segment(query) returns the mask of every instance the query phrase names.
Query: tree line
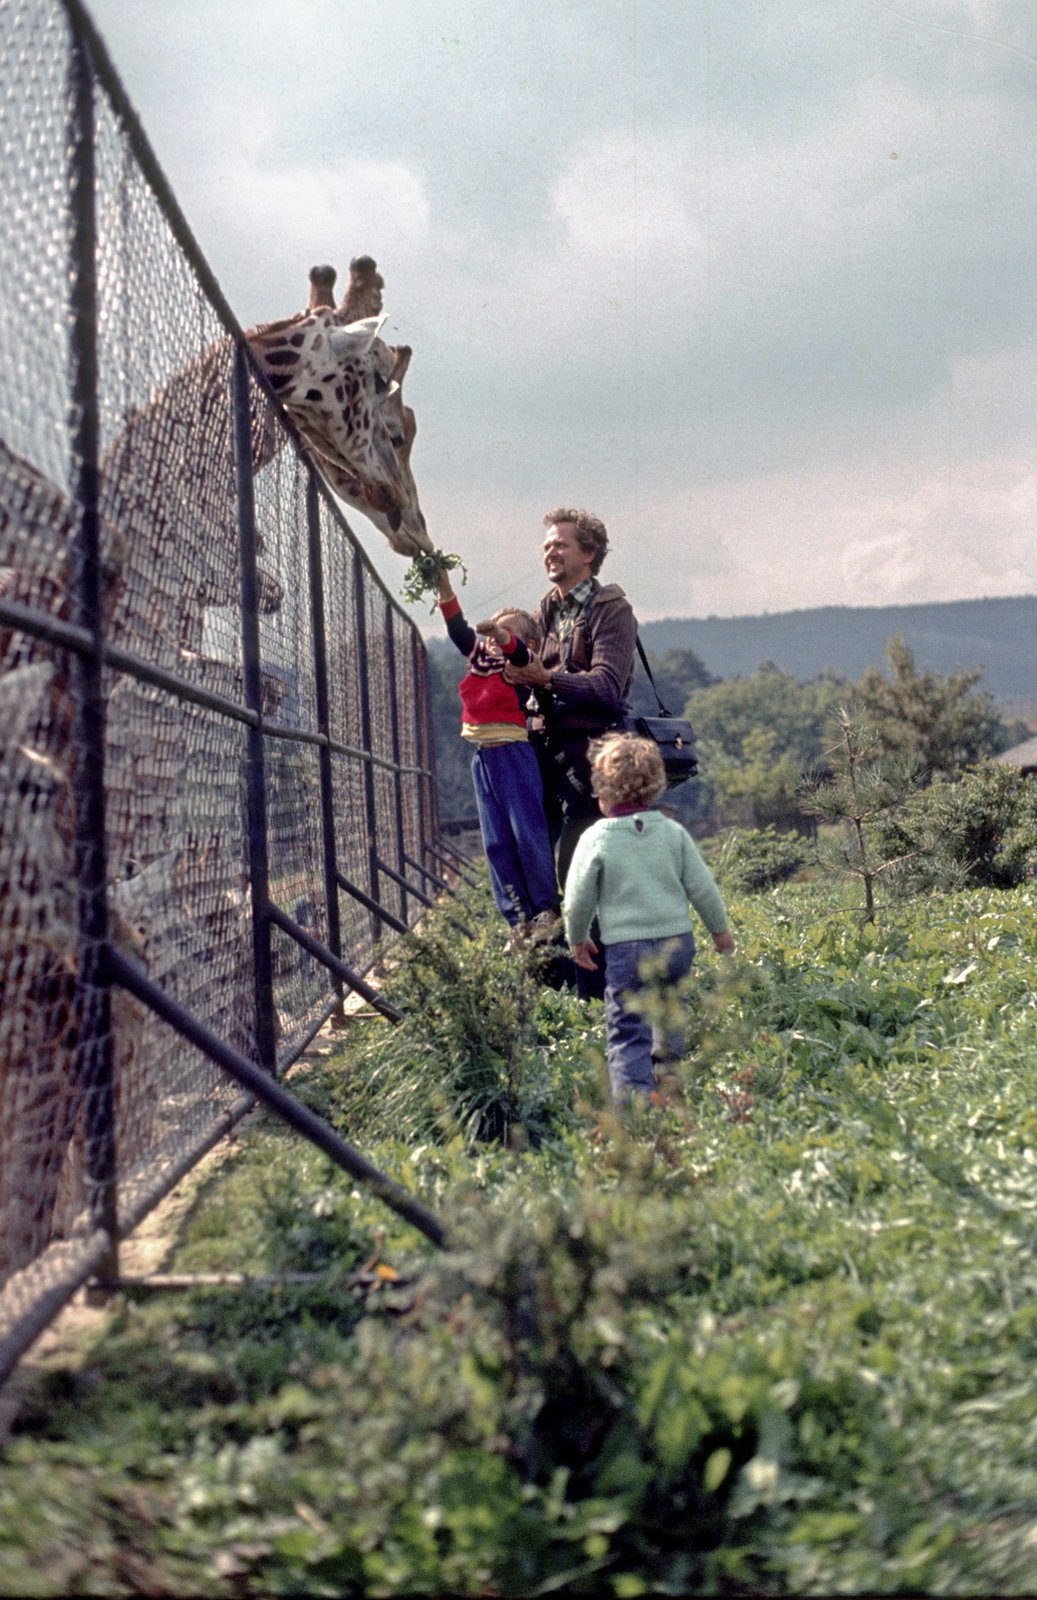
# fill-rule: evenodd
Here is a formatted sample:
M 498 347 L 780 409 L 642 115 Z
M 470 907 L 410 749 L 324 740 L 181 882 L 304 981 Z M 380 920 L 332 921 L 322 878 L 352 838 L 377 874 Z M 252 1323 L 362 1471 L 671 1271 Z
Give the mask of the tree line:
M 1031 731 L 1024 722 L 1003 720 L 991 695 L 981 688 L 982 669 L 942 674 L 920 670 L 902 635 L 887 640 L 883 666 L 869 666 L 855 681 L 831 670 L 804 682 L 765 660 L 751 676 L 718 679 L 691 648 L 672 649 L 649 658 L 660 699 L 669 711 L 687 716 L 699 733 L 701 776 L 669 794 L 684 819 L 703 829 L 730 826 L 811 829 L 812 814 L 804 805 L 804 787 L 824 782 L 839 743 L 839 714 L 851 711 L 868 723 L 880 754 L 909 762 L 922 785 L 938 778 L 953 779 L 980 760 L 1027 738 Z M 456 662 L 438 651 L 430 652 L 441 817 L 447 820 L 475 819 L 468 753 L 459 736 Z M 631 693 L 632 708 L 641 714 L 656 710 L 656 698 L 639 664 Z

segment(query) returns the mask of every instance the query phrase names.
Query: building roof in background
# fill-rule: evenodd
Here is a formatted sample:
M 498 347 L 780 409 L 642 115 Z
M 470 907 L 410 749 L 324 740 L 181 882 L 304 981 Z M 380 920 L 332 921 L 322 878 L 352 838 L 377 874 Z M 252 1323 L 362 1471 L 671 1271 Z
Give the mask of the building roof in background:
M 999 762 L 1012 765 L 1024 770 L 1032 769 L 1037 770 L 1037 735 L 999 754 L 995 759 Z

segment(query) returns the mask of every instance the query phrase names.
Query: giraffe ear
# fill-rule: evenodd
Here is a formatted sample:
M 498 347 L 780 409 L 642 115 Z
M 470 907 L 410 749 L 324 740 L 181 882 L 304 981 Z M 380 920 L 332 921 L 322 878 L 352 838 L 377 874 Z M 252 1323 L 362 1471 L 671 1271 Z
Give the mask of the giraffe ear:
M 368 352 L 387 318 L 387 313 L 351 323 L 339 328 L 330 328 L 328 336 L 330 345 L 335 358 L 339 360 L 351 360 L 360 358 Z

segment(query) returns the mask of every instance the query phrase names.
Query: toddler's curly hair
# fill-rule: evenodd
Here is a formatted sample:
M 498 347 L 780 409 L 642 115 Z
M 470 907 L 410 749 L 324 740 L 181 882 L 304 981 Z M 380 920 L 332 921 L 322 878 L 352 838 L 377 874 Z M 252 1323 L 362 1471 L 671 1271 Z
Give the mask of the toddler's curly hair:
M 666 790 L 666 774 L 661 756 L 654 741 L 629 733 L 612 732 L 594 741 L 590 747 L 592 793 L 600 800 L 604 800 L 608 809 L 618 805 L 649 806 Z

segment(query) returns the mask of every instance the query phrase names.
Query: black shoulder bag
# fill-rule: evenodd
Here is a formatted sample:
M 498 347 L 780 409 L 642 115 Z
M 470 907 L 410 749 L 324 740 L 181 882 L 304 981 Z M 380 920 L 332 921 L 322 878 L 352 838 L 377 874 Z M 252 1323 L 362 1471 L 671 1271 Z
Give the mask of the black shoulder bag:
M 657 745 L 665 769 L 668 787 L 674 787 L 697 774 L 699 764 L 697 755 L 695 731 L 689 722 L 674 715 L 663 706 L 643 645 L 637 637 L 638 652 L 658 704 L 658 716 L 626 715 L 619 724 L 620 729 L 651 740 Z

